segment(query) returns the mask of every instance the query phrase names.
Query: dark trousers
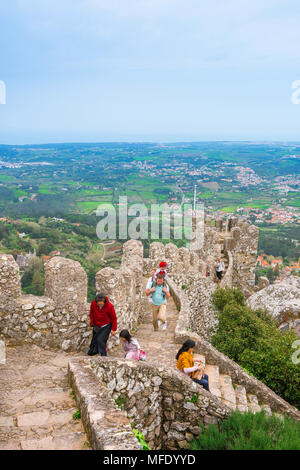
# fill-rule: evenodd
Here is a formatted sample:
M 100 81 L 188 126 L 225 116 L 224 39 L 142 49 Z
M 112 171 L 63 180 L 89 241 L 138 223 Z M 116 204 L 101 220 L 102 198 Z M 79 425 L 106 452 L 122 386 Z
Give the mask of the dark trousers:
M 93 336 L 88 354 L 89 355 L 93 355 L 98 354 L 101 356 L 107 356 L 106 347 L 109 336 L 111 332 L 112 327 L 111 323 L 103 327 L 94 326 L 93 329 Z
M 216 271 L 216 274 L 219 280 L 221 280 L 223 276 L 223 271 Z
M 210 391 L 209 388 L 209 378 L 207 374 L 204 374 L 201 380 L 194 378 L 193 381 L 201 385 L 202 385 L 205 390 Z

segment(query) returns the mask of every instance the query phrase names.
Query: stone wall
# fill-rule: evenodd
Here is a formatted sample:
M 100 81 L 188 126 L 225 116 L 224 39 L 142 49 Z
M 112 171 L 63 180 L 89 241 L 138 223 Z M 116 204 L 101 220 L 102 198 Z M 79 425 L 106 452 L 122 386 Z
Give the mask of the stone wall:
M 1 254 L 0 257 L 0 311 L 3 312 L 10 311 L 14 307 L 14 303 L 15 299 L 21 295 L 21 288 L 19 271 L 19 267 L 12 255 L 6 254 Z
M 211 302 L 211 296 L 218 286 L 211 279 L 210 277 L 206 277 L 199 273 L 189 274 L 172 275 L 172 279 L 168 280 L 172 291 L 173 282 L 177 285 L 178 291 L 184 293 L 185 302 L 189 312 L 189 319 L 188 326 L 192 332 L 194 332 L 202 336 L 208 340 L 216 329 L 218 324 L 218 315 Z
M 231 251 L 227 251 L 228 262 L 228 266 L 224 276 L 221 281 L 220 286 L 222 288 L 232 288 L 233 286 L 233 257 Z
M 169 243 L 165 245 L 160 242 L 154 242 L 150 244 L 149 259 L 144 259 L 144 265 L 143 269 L 145 274 L 151 274 L 152 269 L 157 269 L 161 261 L 167 261 L 169 267 L 167 271 L 173 274 L 190 273 L 200 272 L 205 273 L 206 271 L 206 264 L 202 261 L 197 253 L 189 250 L 185 247 L 178 248 L 175 244 Z
M 214 280 L 214 267 L 217 257 L 228 256 L 229 265 L 226 275 L 226 286 L 231 287 L 239 287 L 248 298 L 255 290 L 255 274 L 259 234 L 259 230 L 256 226 L 245 223 L 235 218 L 232 218 L 226 221 L 219 219 L 215 220 L 215 224 L 213 227 L 210 219 L 206 219 L 205 232 L 205 241 L 203 249 L 198 253 L 201 259 L 206 263 Z
M 45 263 L 45 295 L 40 297 L 31 295 L 22 295 L 19 271 L 19 267 L 11 255 L 1 255 L 0 260 L 0 333 L 14 343 L 30 342 L 43 347 L 58 348 L 68 351 L 87 350 L 92 336 L 92 330 L 90 326 L 89 311 L 90 306 L 87 302 L 87 275 L 82 266 L 76 261 L 57 256 L 52 258 Z M 104 292 L 115 306 L 118 319 L 118 331 L 136 326 L 143 312 L 144 298 L 142 286 L 143 278 L 143 248 L 140 241 L 130 240 L 124 246 L 124 255 L 121 269 L 104 268 L 96 274 L 96 292 Z M 108 345 L 108 349 L 112 348 L 119 340 L 111 336 Z
M 3 255 L 5 271 L 0 271 L 0 281 L 5 279 L 6 283 L 0 282 L 0 299 L 2 298 L 0 316 L 0 332 L 13 343 L 30 342 L 44 347 L 61 348 L 65 350 L 76 350 L 87 347 L 91 333 L 88 316 L 89 305 L 86 300 L 87 286 L 87 276 L 81 265 L 75 261 L 59 257 L 54 257 L 45 263 L 45 296 L 21 295 L 19 268 L 11 255 Z M 9 280 L 6 279 L 5 273 L 9 273 Z M 9 299 L 7 303 L 4 298 Z
M 75 394 L 77 404 L 81 412 L 81 418 L 83 423 L 91 445 L 94 450 L 140 450 L 141 446 L 134 435 L 129 420 L 123 412 L 117 408 L 116 404 L 107 391 L 106 387 L 100 384 L 98 379 L 93 372 L 90 366 L 90 362 L 88 358 L 76 358 L 69 360 L 68 371 L 68 375 L 69 383 Z
M 190 441 L 200 433 L 200 424 L 216 423 L 230 413 L 230 409 L 211 394 L 176 370 L 168 369 L 154 364 L 140 363 L 133 361 L 125 361 L 109 358 L 102 359 L 94 358 L 90 360 L 91 366 L 98 378 L 101 386 L 105 386 L 113 399 L 118 401 L 136 428 L 144 434 L 147 444 L 153 449 L 169 449 L 188 448 Z
M 232 231 L 233 241 L 233 247 L 231 251 L 233 258 L 233 272 L 232 283 L 233 287 L 239 287 L 248 298 L 255 290 L 255 276 L 257 253 L 259 230 L 256 226 L 251 225 L 242 222 L 238 222 L 237 226 L 234 227 Z
M 118 320 L 118 333 L 123 329 L 130 329 L 137 326 L 143 315 L 144 311 L 144 306 L 146 301 L 143 286 L 143 247 L 140 241 L 130 240 L 123 245 L 123 253 L 122 265 L 120 269 L 106 268 L 99 271 L 96 275 L 96 288 L 97 292 L 104 292 L 113 304 L 115 309 Z M 108 344 L 108 350 L 120 342 L 118 336 L 114 337 L 110 336 Z

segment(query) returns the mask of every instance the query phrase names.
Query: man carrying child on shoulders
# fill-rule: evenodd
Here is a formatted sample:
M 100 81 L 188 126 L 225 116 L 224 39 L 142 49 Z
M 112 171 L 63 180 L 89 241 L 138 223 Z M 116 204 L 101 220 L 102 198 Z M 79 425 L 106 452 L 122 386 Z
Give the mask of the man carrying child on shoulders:
M 158 272 L 151 276 L 148 281 L 146 288 L 146 294 L 149 298 L 149 302 L 153 303 L 152 304 L 152 308 L 153 322 L 154 331 L 158 331 L 158 321 L 162 321 L 162 330 L 166 330 L 167 325 L 166 318 L 166 312 L 167 300 L 170 298 L 169 287 L 165 281 L 165 277 L 162 272 Z

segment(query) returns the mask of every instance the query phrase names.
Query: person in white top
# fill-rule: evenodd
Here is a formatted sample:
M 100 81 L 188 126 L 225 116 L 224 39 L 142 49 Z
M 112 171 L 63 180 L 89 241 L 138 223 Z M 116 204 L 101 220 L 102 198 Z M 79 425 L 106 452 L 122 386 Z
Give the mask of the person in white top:
M 216 273 L 219 283 L 222 279 L 224 270 L 225 270 L 225 266 L 223 261 L 222 261 L 220 257 L 217 259 L 216 268 Z

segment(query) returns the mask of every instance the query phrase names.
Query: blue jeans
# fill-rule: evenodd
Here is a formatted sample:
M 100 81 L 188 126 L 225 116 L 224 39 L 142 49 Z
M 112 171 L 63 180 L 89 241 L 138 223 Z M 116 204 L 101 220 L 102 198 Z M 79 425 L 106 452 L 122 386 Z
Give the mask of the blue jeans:
M 209 388 L 209 378 L 207 374 L 204 374 L 201 380 L 195 378 L 194 380 L 193 378 L 193 381 L 201 385 L 202 385 L 205 390 L 210 391 Z

